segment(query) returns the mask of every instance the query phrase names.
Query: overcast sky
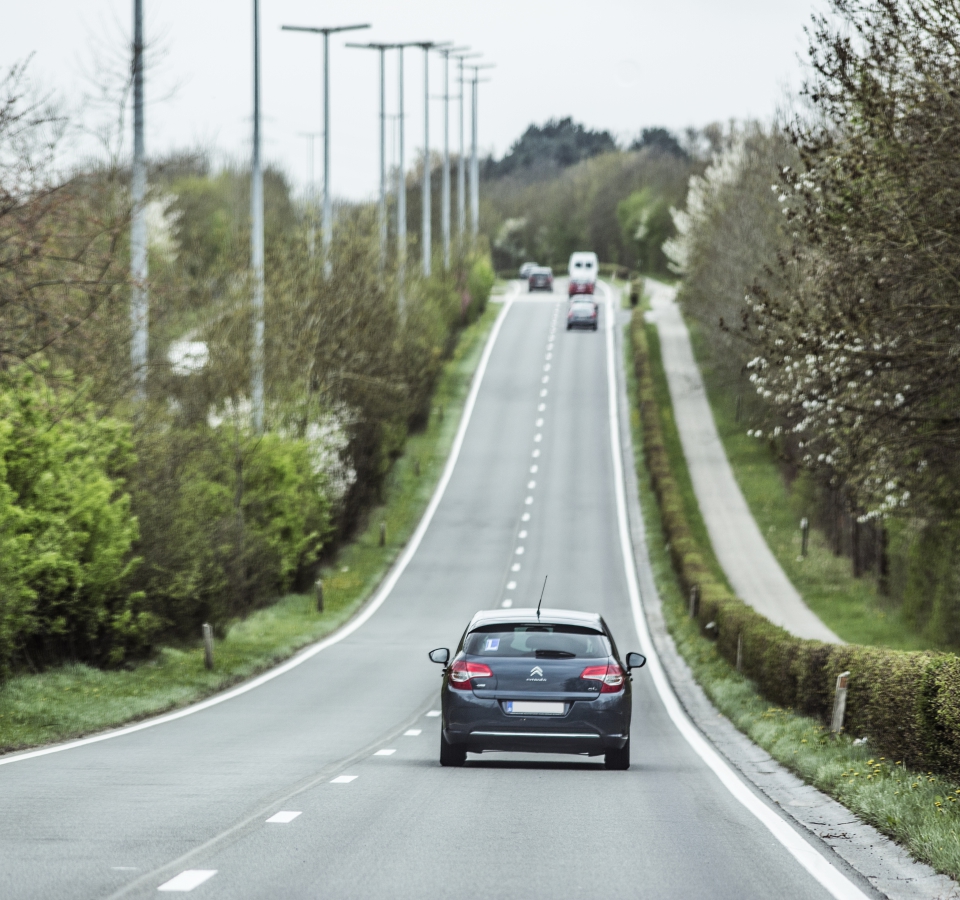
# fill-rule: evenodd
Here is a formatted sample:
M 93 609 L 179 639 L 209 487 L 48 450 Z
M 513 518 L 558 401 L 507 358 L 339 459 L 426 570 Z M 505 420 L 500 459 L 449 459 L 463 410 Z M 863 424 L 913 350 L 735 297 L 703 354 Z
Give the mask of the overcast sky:
M 374 28 L 348 36 L 331 36 L 331 183 L 334 194 L 357 199 L 374 195 L 378 181 L 378 81 L 376 53 L 343 48 L 345 41 L 451 40 L 481 50 L 496 66 L 480 89 L 480 146 L 500 156 L 530 123 L 566 116 L 627 139 L 645 126 L 662 125 L 675 129 L 721 120 L 770 117 L 786 89 L 799 86 L 812 0 L 509 0 L 359 0 L 336 4 L 307 0 L 261 0 L 264 153 L 302 186 L 308 177 L 308 140 L 300 135 L 321 128 L 321 36 L 281 32 L 281 24 L 320 26 L 369 22 Z M 145 0 L 146 38 L 158 47 L 148 78 L 147 150 L 153 154 L 184 145 L 203 145 L 229 156 L 248 157 L 252 90 L 252 0 Z M 44 86 L 79 102 L 85 77 L 109 53 L 122 60 L 129 39 L 132 0 L 34 0 L 6 4 L 0 38 L 0 62 L 5 67 L 33 53 L 31 70 Z M 406 57 L 407 161 L 423 143 L 423 53 L 409 48 Z M 388 116 L 397 112 L 396 53 L 389 53 L 387 67 Z M 431 101 L 431 147 L 442 147 L 442 100 Z M 430 61 L 431 95 L 442 95 L 442 62 L 435 54 Z M 451 103 L 451 147 L 458 147 L 457 106 Z M 388 154 L 395 161 L 395 120 L 390 119 Z M 321 168 L 318 141 L 315 171 Z

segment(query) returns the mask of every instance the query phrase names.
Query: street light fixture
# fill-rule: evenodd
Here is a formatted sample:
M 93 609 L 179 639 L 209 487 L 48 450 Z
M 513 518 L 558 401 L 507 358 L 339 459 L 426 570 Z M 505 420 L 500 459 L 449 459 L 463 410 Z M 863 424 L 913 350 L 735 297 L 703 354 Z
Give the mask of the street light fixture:
M 344 26 L 322 27 L 292 26 L 283 25 L 281 30 L 304 32 L 323 35 L 323 142 L 324 152 L 322 239 L 325 261 L 325 271 L 328 277 L 330 273 L 330 257 L 329 253 L 332 230 L 332 212 L 330 184 L 330 151 L 329 55 L 329 36 L 333 33 L 371 28 L 371 24 L 357 24 Z

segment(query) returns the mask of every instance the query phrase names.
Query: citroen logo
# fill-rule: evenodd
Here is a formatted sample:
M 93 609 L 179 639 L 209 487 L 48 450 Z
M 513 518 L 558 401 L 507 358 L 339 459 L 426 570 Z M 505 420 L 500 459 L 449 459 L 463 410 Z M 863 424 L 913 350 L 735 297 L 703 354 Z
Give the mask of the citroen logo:
M 531 669 L 530 676 L 538 676 L 542 677 L 544 673 L 541 667 L 536 666 Z

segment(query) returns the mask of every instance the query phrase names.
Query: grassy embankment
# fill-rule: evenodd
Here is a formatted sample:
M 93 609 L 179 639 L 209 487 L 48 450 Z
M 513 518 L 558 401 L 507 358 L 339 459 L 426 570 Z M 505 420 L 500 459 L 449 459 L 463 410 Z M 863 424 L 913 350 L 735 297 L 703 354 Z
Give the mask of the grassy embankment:
M 214 671 L 205 670 L 200 646 L 162 648 L 154 658 L 129 670 L 104 671 L 82 665 L 66 666 L 39 674 L 16 677 L 0 686 L 0 752 L 77 737 L 189 704 L 267 669 L 307 645 L 331 633 L 353 615 L 374 590 L 418 524 L 444 466 L 457 429 L 470 382 L 500 306 L 491 304 L 482 317 L 463 332 L 453 357 L 445 366 L 433 398 L 434 413 L 426 430 L 408 437 L 404 456 L 396 462 L 387 481 L 384 506 L 371 511 L 366 529 L 339 552 L 333 564 L 320 574 L 324 583 L 325 611 L 318 614 L 313 595 L 290 595 L 234 624 L 216 645 Z M 380 522 L 386 523 L 386 546 L 379 547 Z
M 695 354 L 701 370 L 719 434 L 735 476 L 755 519 L 769 546 L 790 579 L 810 607 L 834 632 L 847 642 L 909 650 L 927 649 L 937 646 L 919 635 L 904 622 L 900 609 L 893 606 L 878 593 L 876 579 L 870 576 L 853 577 L 849 558 L 834 555 L 825 534 L 811 527 L 807 558 L 801 558 L 800 518 L 811 515 L 813 494 L 804 475 L 788 486 L 767 442 L 748 436 L 746 425 L 736 422 L 736 400 L 725 391 L 709 361 L 705 338 L 693 322 L 689 324 Z
M 638 390 L 628 334 L 626 367 L 631 403 L 631 421 L 641 502 L 648 535 L 652 570 L 662 599 L 665 619 L 679 651 L 716 707 L 739 729 L 797 775 L 838 800 L 857 815 L 907 847 L 913 855 L 952 877 L 960 877 L 960 786 L 943 777 L 909 770 L 900 760 L 876 758 L 868 745 L 854 745 L 852 736 L 830 737 L 818 721 L 772 706 L 758 694 L 753 684 L 719 655 L 715 643 L 702 635 L 695 621 L 686 615 L 686 604 L 671 563 L 655 495 L 641 450 L 643 438 L 638 411 Z M 698 537 L 705 533 L 689 480 L 672 413 L 655 326 L 646 326 L 656 399 L 671 467 L 683 489 L 685 510 Z M 702 546 L 708 557 L 713 557 L 708 543 Z

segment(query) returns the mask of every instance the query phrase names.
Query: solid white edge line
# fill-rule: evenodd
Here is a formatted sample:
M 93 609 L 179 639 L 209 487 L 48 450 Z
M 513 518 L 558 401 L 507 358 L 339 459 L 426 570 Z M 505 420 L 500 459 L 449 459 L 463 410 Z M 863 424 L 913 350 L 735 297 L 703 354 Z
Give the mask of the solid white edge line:
M 606 329 L 608 409 L 619 537 L 631 608 L 637 633 L 654 685 L 672 721 L 687 742 L 733 796 L 738 801 L 763 824 L 784 848 L 837 900 L 869 900 L 863 892 L 774 811 L 759 799 L 742 781 L 730 766 L 699 732 L 682 708 L 668 681 L 652 641 L 642 607 L 626 511 L 626 498 L 620 437 L 617 383 L 615 369 L 613 291 L 602 282 L 606 295 L 607 314 Z
M 503 324 L 519 291 L 518 287 L 507 296 L 492 328 L 473 379 L 461 418 L 460 424 L 439 482 L 413 536 L 373 597 L 359 614 L 335 633 L 301 651 L 286 662 L 235 688 L 179 710 L 124 727 L 73 741 L 12 755 L 0 757 L 0 766 L 61 752 L 120 737 L 173 721 L 197 713 L 246 693 L 290 671 L 324 650 L 345 639 L 367 622 L 386 600 L 414 556 L 444 495 L 460 453 L 489 360 Z

